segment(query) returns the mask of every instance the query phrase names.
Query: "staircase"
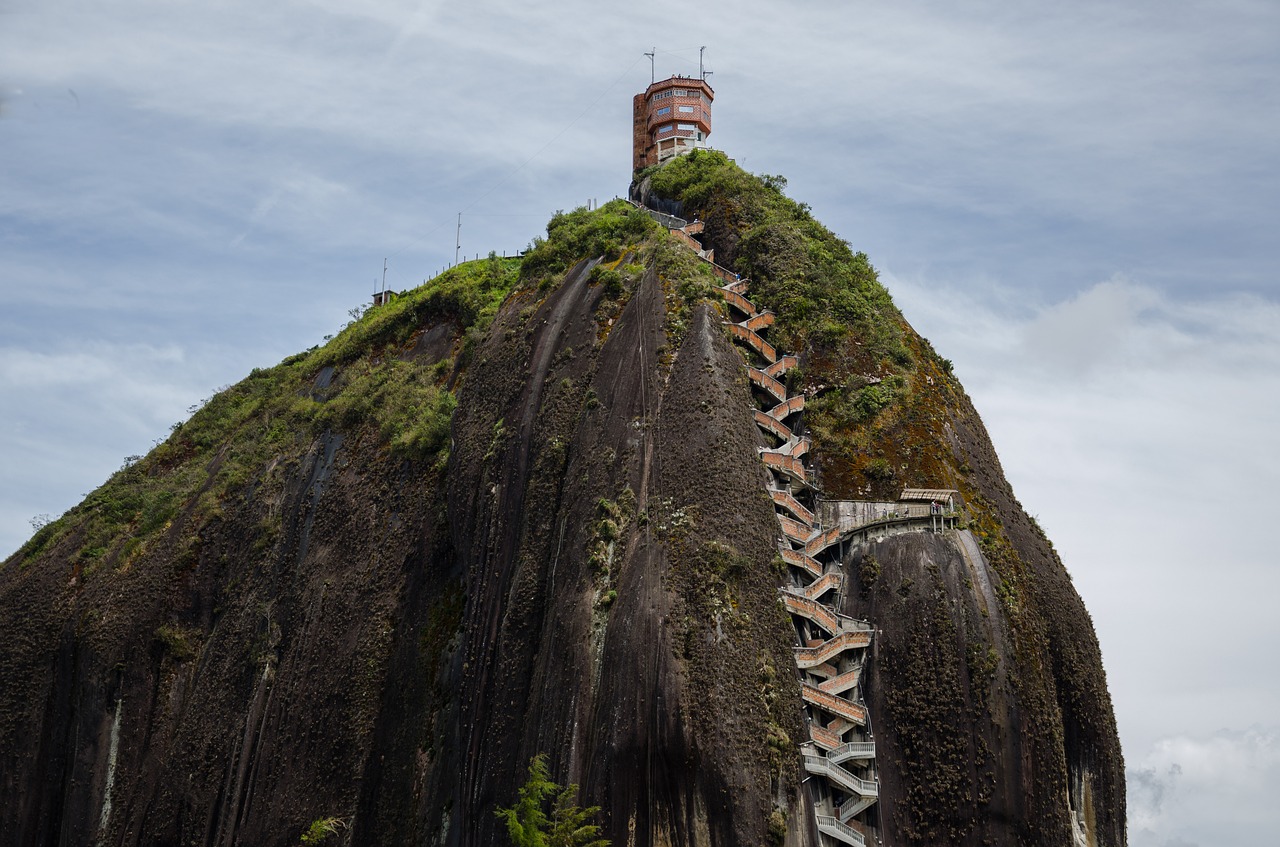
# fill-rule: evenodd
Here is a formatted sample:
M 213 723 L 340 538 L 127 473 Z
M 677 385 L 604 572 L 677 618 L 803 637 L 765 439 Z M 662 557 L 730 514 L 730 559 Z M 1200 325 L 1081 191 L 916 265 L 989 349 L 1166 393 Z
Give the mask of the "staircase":
M 753 418 L 765 436 L 778 440 L 774 447 L 760 450 L 760 457 L 771 476 L 768 492 L 774 504 L 781 532 L 780 553 L 790 572 L 792 584 L 780 589 L 780 598 L 793 619 L 800 642 L 794 650 L 810 737 L 803 749 L 804 769 L 823 784 L 810 793 L 815 802 L 815 820 L 825 842 L 863 847 L 869 842 L 867 813 L 880 797 L 875 772 L 875 744 L 869 740 L 869 716 L 860 696 L 862 674 L 874 629 L 869 623 L 840 614 L 835 607 L 843 587 L 842 568 L 833 548 L 842 540 L 841 528 L 820 528 L 814 519 L 817 502 L 812 473 L 806 462 L 810 441 L 796 432 L 805 406 L 803 394 L 790 395 L 782 378 L 799 363 L 796 356 L 780 352 L 759 334 L 774 323 L 774 315 L 758 310 L 745 296 L 749 284 L 737 278 L 723 290 L 725 302 L 738 319 L 725 322 L 731 334 L 762 362 L 748 367 L 748 377 L 763 408 L 752 409 Z
M 775 314 L 758 308 L 746 297 L 750 283 L 714 263 L 714 256 L 693 237 L 702 234 L 703 224 L 672 219 L 671 233 L 705 260 L 724 284 L 720 292 L 734 319 L 725 321 L 726 328 L 757 362 L 748 367 L 747 374 L 759 405 L 751 409 L 753 420 L 774 446 L 760 450 L 760 457 L 770 476 L 767 492 L 775 506 L 781 537 L 779 551 L 790 572 L 790 584 L 778 590 L 784 607 L 792 617 L 798 641 L 794 653 L 810 740 L 802 745 L 803 766 L 818 784 L 809 791 L 822 844 L 875 845 L 873 807 L 880 797 L 875 772 L 875 746 L 870 737 L 869 717 L 861 696 L 862 673 L 875 629 L 867 622 L 838 613 L 837 604 L 843 588 L 843 570 L 836 547 L 847 529 L 820 526 L 815 517 L 819 503 L 808 461 L 809 439 L 798 432 L 806 402 L 803 394 L 790 395 L 783 378 L 800 363 L 796 355 L 780 352 L 760 335 L 775 323 Z

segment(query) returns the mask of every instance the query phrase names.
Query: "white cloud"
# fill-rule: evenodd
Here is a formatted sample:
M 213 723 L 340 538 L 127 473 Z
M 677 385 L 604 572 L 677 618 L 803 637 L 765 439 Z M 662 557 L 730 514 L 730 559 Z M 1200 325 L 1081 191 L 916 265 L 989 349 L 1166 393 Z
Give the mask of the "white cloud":
M 1061 302 L 1036 307 L 998 287 L 965 289 L 885 275 L 908 319 L 956 362 L 956 369 L 984 419 L 1015 492 L 1053 537 L 1096 623 L 1124 742 L 1142 750 L 1159 735 L 1171 735 L 1210 716 L 1218 725 L 1239 727 L 1266 721 L 1280 709 L 1280 682 L 1249 669 L 1268 665 L 1280 640 L 1280 623 L 1270 607 L 1280 588 L 1269 533 L 1269 493 L 1280 488 L 1280 454 L 1273 447 L 1280 410 L 1280 307 L 1272 300 L 1237 293 L 1199 301 L 1177 300 L 1121 277 L 1113 277 Z
M 175 346 L 155 347 L 144 344 L 118 344 L 90 341 L 69 349 L 39 352 L 24 348 L 0 347 L 0 395 L 5 398 L 6 413 L 0 421 L 0 433 L 6 446 L 6 460 L 0 464 L 0 536 L 8 542 L 0 555 L 5 557 L 32 532 L 28 521 L 34 514 L 61 514 L 118 469 L 125 455 L 146 453 L 156 440 L 167 437 L 170 424 L 186 418 L 188 407 L 213 393 L 211 361 L 204 354 L 193 361 L 185 349 Z
M 1273 799 L 1280 790 L 1280 738 L 1275 727 L 1255 726 L 1243 731 L 1220 731 L 1210 734 L 1187 733 L 1160 739 L 1142 757 L 1128 766 L 1130 844 L 1134 847 L 1165 847 L 1230 844 L 1234 847 L 1263 847 L 1274 842 L 1268 835 L 1280 821 Z
M 1269 0 L 1197 0 L 1031 5 L 812 1 L 782 9 L 763 0 L 650 3 L 644 11 L 596 3 L 287 0 L 283 3 L 15 0 L 0 27 L 0 126 L 8 168 L 0 169 L 0 423 L 0 548 L 17 546 L 32 512 L 59 512 L 159 435 L 196 399 L 333 331 L 390 259 L 389 285 L 407 288 L 453 259 L 456 213 L 463 209 L 462 254 L 521 249 L 554 211 L 624 191 L 629 174 L 630 96 L 645 85 L 643 50 L 658 47 L 657 74 L 694 73 L 704 43 L 717 92 L 715 143 L 752 171 L 786 174 L 793 194 L 882 268 L 908 317 L 957 363 L 1022 501 L 1048 527 L 1097 623 L 1129 758 L 1196 726 L 1245 727 L 1277 712 L 1277 681 L 1259 672 L 1280 642 L 1266 504 L 1280 483 L 1277 279 L 1280 275 L 1279 134 L 1280 7 Z M 1165 779 L 1175 761 L 1151 760 L 1152 778 Z M 1160 847 L 1192 842 L 1189 834 L 1163 833 Z

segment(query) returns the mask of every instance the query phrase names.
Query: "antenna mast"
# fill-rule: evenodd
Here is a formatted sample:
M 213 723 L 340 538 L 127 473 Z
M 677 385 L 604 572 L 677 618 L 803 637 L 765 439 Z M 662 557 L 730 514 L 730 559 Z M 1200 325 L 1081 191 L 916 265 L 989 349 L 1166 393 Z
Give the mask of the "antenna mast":
M 652 52 L 647 52 L 643 54 L 651 60 L 651 86 L 656 80 L 656 68 L 655 63 L 656 47 L 655 45 Z
M 386 281 L 387 265 L 388 261 L 387 258 L 384 258 L 384 266 L 382 278 L 382 291 L 385 298 L 386 285 Z
M 460 233 L 462 212 L 460 211 L 457 217 L 457 225 L 455 241 L 455 265 L 457 265 L 459 261 L 460 249 Z

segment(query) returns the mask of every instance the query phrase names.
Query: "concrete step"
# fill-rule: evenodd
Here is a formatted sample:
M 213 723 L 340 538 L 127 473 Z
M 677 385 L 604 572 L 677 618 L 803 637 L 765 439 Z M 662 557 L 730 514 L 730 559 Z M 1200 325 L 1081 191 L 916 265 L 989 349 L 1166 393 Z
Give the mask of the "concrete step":
M 761 451 L 760 455 L 763 462 L 770 469 L 784 473 L 794 482 L 801 484 L 807 487 L 811 485 L 805 466 L 799 459 L 772 451 Z
M 777 514 L 777 518 L 779 522 L 784 535 L 789 539 L 803 545 L 812 534 L 812 529 L 807 525 L 781 514 Z
M 839 695 L 855 687 L 858 683 L 861 673 L 861 666 L 853 670 L 834 676 L 819 683 L 818 688 L 833 694 Z
M 793 550 L 784 547 L 780 551 L 783 560 L 788 564 L 805 570 L 817 577 L 821 577 L 825 572 L 824 566 L 812 557 L 800 551 Z
M 791 429 L 780 421 L 766 413 L 760 410 L 754 410 L 754 418 L 757 425 L 768 432 L 776 436 L 785 442 L 790 440 L 793 436 Z
M 734 291 L 727 287 L 721 289 L 724 298 L 726 303 L 742 312 L 749 318 L 756 316 L 758 312 L 755 306 L 741 294 Z M 776 376 L 778 374 L 770 374 Z
M 793 648 L 797 666 L 802 669 L 814 667 L 828 662 L 847 650 L 865 648 L 871 644 L 872 634 L 870 630 L 845 631 L 816 645 Z
M 783 421 L 788 417 L 792 415 L 803 411 L 805 407 L 805 399 L 803 395 L 795 395 L 780 403 L 768 411 L 767 414 L 779 421 Z
M 769 375 L 764 370 L 753 367 L 748 367 L 748 377 L 752 383 L 763 390 L 780 403 L 787 399 L 787 389 L 780 381 Z
M 802 697 L 804 701 L 829 713 L 865 725 L 866 719 L 866 709 L 861 705 L 837 696 L 822 691 L 815 686 L 801 682 Z
M 728 323 L 731 334 L 736 338 L 742 341 L 755 350 L 770 364 L 776 362 L 777 356 L 775 348 L 754 332 L 741 323 Z
M 776 506 L 789 511 L 797 520 L 810 527 L 810 533 L 814 519 L 813 513 L 799 502 L 793 495 L 786 491 L 770 489 L 770 494 Z

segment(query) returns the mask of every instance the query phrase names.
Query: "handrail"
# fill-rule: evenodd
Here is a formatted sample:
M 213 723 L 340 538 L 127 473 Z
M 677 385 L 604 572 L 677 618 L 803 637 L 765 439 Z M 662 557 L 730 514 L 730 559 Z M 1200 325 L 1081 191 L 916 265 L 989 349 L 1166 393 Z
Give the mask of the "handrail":
M 651 218 L 669 229 L 678 229 L 686 226 L 690 223 L 682 218 L 657 211 L 649 208 L 627 197 L 627 202 L 633 206 L 647 213 Z
M 805 524 L 781 514 L 776 515 L 783 532 L 787 537 L 801 544 L 805 543 L 812 533 L 812 528 Z
M 809 482 L 807 470 L 799 459 L 773 451 L 761 450 L 761 459 L 766 466 L 782 471 L 786 473 L 807 486 Z
M 801 682 L 801 689 L 802 699 L 831 713 L 859 723 L 865 726 L 866 718 L 866 710 L 864 706 L 843 698 L 827 693 L 808 683 Z
M 759 353 L 771 364 L 777 360 L 776 349 L 756 333 L 740 323 L 730 323 L 726 323 L 733 335 L 745 342 Z
M 815 815 L 815 821 L 819 830 L 824 833 L 855 847 L 865 847 L 866 843 L 865 838 L 862 834 L 843 823 L 835 817 L 824 815 Z
M 812 555 L 816 555 L 839 541 L 842 534 L 840 528 L 836 527 L 828 530 L 810 539 L 806 545 L 806 552 Z
M 727 303 L 743 312 L 749 317 L 753 317 L 759 313 L 754 304 L 741 294 L 728 288 L 721 288 L 722 295 Z
M 748 366 L 748 373 L 749 379 L 764 391 L 771 395 L 779 402 L 785 402 L 787 398 L 787 390 L 781 382 L 761 369 Z
M 769 410 L 767 414 L 780 421 L 783 420 L 791 415 L 804 410 L 805 406 L 805 398 L 803 394 L 799 394 L 791 397 Z
M 851 792 L 865 798 L 878 797 L 878 785 L 874 782 L 861 779 L 843 768 L 830 762 L 826 757 L 804 755 L 804 767 L 810 772 L 827 776 Z
M 792 432 L 790 428 L 772 416 L 761 410 L 756 409 L 753 413 L 755 422 L 760 427 L 770 432 L 784 441 L 788 441 L 792 436 Z
M 727 290 L 731 290 L 737 293 L 742 293 L 749 289 L 749 280 L 743 279 L 737 274 L 732 272 L 725 268 L 709 261 L 712 268 L 713 274 L 722 279 L 727 283 L 721 288 Z
M 782 376 L 786 371 L 798 366 L 799 361 L 797 356 L 793 354 L 784 354 L 779 357 L 777 361 L 770 365 L 765 369 L 767 373 L 776 378 Z
M 836 763 L 850 759 L 858 760 L 875 759 L 875 742 L 849 742 L 832 749 L 827 753 L 827 757 L 831 762 Z
M 865 632 L 867 625 L 862 621 L 835 611 L 789 586 L 784 586 L 778 590 L 783 594 L 784 602 L 792 612 L 807 618 L 821 625 L 834 635 L 844 632 Z
M 842 821 L 847 822 L 855 815 L 874 804 L 879 796 L 873 797 L 854 794 L 836 808 L 837 815 Z
M 829 571 L 806 586 L 799 589 L 799 593 L 812 600 L 831 590 L 840 590 L 843 582 L 843 576 L 837 571 Z M 788 590 L 794 592 L 797 590 L 793 588 Z
M 806 454 L 811 446 L 811 439 L 807 436 L 801 436 L 797 438 L 795 436 L 778 449 L 783 454 L 798 458 Z
M 793 651 L 798 667 L 804 669 L 825 663 L 828 659 L 848 649 L 870 646 L 873 633 L 869 630 L 851 630 L 845 631 L 834 637 L 812 647 L 794 647 Z
M 856 686 L 860 677 L 862 668 L 860 666 L 823 681 L 818 684 L 819 689 L 835 695 L 838 695 Z
M 774 489 L 770 489 L 770 494 L 775 504 L 784 508 L 791 512 L 799 521 L 812 527 L 814 519 L 813 513 L 788 492 Z
M 803 569 L 817 576 L 821 576 L 826 572 L 824 566 L 815 559 L 802 551 L 792 550 L 788 548 L 782 548 L 779 553 L 786 563 Z

